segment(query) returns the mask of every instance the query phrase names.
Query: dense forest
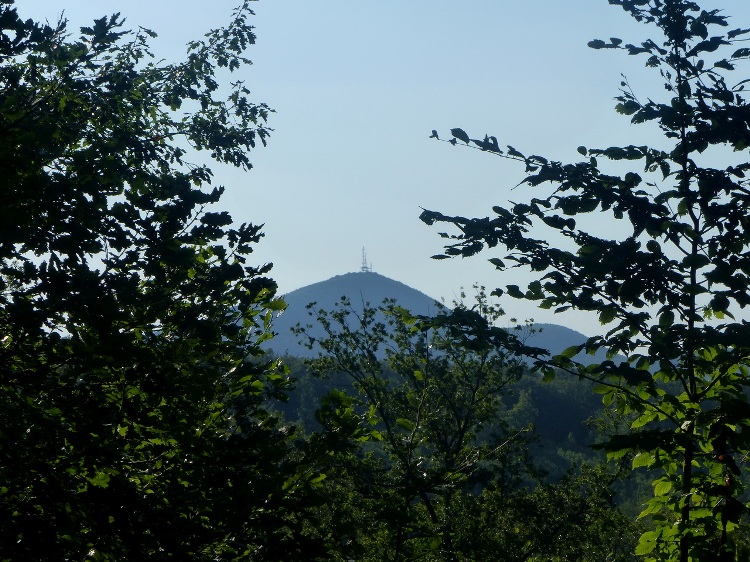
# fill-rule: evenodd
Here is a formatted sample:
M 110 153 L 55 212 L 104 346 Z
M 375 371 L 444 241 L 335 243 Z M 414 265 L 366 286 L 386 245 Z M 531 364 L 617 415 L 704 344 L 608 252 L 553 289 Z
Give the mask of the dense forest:
M 0 560 L 342 560 L 508 561 L 750 560 L 746 490 L 750 444 L 750 326 L 740 315 L 750 300 L 750 186 L 747 181 L 750 114 L 743 76 L 750 49 L 741 46 L 750 29 L 730 26 L 726 15 L 686 0 L 608 0 L 651 30 L 655 38 L 635 45 L 613 37 L 588 44 L 642 58 L 663 80 L 664 90 L 640 96 L 623 80 L 616 109 L 634 124 L 655 123 L 663 135 L 661 146 L 579 147 L 580 162 L 566 164 L 501 146 L 493 135 L 475 139 L 459 127 L 432 137 L 524 169 L 527 199 L 492 208 L 492 217 L 467 218 L 425 209 L 421 221 L 445 226 L 443 259 L 493 252 L 489 260 L 500 272 L 519 267 L 535 276 L 528 285 L 483 289 L 429 315 L 386 301 L 355 309 L 345 297 L 329 311 L 310 304 L 310 325 L 298 325 L 295 335 L 319 352 L 306 360 L 267 352 L 276 314 L 285 309 L 267 265 L 253 265 L 252 249 L 264 235 L 258 225 L 233 223 L 208 165 L 195 163 L 201 150 L 216 163 L 250 170 L 252 151 L 269 140 L 269 106 L 249 100 L 249 90 L 231 74 L 249 63 L 245 51 L 255 42 L 249 1 L 234 11 L 227 25 L 188 45 L 185 60 L 172 63 L 151 55 L 149 30 L 126 31 L 119 15 L 102 17 L 73 37 L 63 20 L 54 25 L 22 19 L 11 0 L 0 1 L 0 184 L 5 201 L 0 212 Z M 506 329 L 493 296 L 521 299 L 547 310 L 585 310 L 598 315 L 603 333 L 556 353 L 533 346 L 528 327 Z M 594 215 L 623 224 L 622 239 L 585 231 L 586 217 Z

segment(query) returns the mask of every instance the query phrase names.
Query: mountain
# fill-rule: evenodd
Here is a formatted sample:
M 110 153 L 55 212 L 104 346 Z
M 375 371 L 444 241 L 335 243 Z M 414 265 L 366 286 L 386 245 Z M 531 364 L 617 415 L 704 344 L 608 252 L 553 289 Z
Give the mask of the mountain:
M 310 357 L 318 354 L 299 344 L 297 336 L 292 333 L 291 329 L 298 324 L 302 325 L 313 324 L 310 330 L 311 335 L 318 336 L 322 335 L 322 330 L 316 327 L 306 308 L 308 304 L 315 302 L 318 309 L 331 311 L 343 296 L 348 297 L 355 311 L 362 312 L 364 302 L 377 307 L 386 299 L 395 299 L 399 305 L 415 314 L 428 315 L 437 313 L 436 300 L 404 284 L 371 271 L 365 271 L 338 275 L 327 280 L 303 287 L 283 296 L 288 308 L 273 322 L 274 331 L 278 334 L 269 342 L 269 347 L 279 355 L 286 354 L 304 357 Z
M 402 283 L 371 271 L 361 271 L 336 276 L 324 281 L 303 287 L 287 294 L 283 297 L 288 305 L 287 310 L 274 320 L 273 326 L 277 336 L 270 340 L 268 347 L 279 355 L 292 355 L 300 357 L 316 356 L 317 352 L 306 348 L 298 342 L 298 337 L 290 331 L 297 323 L 303 326 L 311 324 L 310 333 L 314 336 L 322 336 L 322 329 L 315 325 L 305 306 L 314 301 L 319 309 L 331 311 L 342 296 L 347 296 L 356 312 L 362 311 L 364 302 L 376 307 L 382 303 L 384 299 L 395 299 L 399 305 L 417 315 L 431 315 L 437 312 L 436 300 Z M 538 324 L 533 327 L 538 331 L 530 336 L 526 343 L 557 353 L 571 346 L 583 343 L 588 337 L 572 329 L 554 324 Z

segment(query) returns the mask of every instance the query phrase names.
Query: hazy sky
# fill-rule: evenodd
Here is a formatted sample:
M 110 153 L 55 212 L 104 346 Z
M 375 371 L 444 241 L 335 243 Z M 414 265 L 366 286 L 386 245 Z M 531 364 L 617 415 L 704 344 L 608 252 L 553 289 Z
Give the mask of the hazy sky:
M 593 51 L 585 43 L 594 38 L 620 37 L 627 42 L 639 42 L 656 34 L 604 0 L 264 0 L 254 3 L 257 43 L 247 54 L 255 63 L 240 73 L 256 102 L 265 102 L 276 110 L 269 123 L 274 130 L 268 147 L 256 150 L 252 158 L 255 167 L 250 173 L 216 167 L 217 181 L 228 188 L 224 204 L 238 222 L 264 223 L 266 236 L 255 252 L 258 262 L 274 262 L 272 275 L 284 292 L 360 268 L 363 245 L 375 271 L 450 302 L 461 289 L 477 282 L 491 288 L 513 282 L 522 285 L 528 279 L 513 271 L 500 274 L 485 260 L 504 254 L 499 250 L 463 260 L 430 260 L 430 255 L 441 252 L 440 229 L 419 222 L 420 207 L 463 216 L 488 216 L 492 206 L 531 197 L 521 188 L 511 191 L 524 175 L 517 163 L 428 139 L 432 128 L 448 136 L 451 127 L 462 127 L 476 137 L 488 133 L 524 152 L 575 162 L 579 144 L 591 147 L 659 142 L 651 128 L 633 125 L 613 110 L 622 72 L 642 97 L 663 95 L 657 73 L 644 69 L 643 59 L 615 51 Z M 55 20 L 64 9 L 72 31 L 100 16 L 121 11 L 131 27 L 145 26 L 160 34 L 153 47 L 158 57 L 178 59 L 185 43 L 226 22 L 239 0 L 69 0 L 21 1 L 16 3 L 22 16 Z M 599 330 L 598 323 L 580 316 L 555 316 L 506 298 L 500 302 L 512 316 L 564 324 L 591 335 Z M 708 9 L 721 6 L 733 18 L 732 27 L 750 27 L 750 2 L 745 0 L 700 3 Z

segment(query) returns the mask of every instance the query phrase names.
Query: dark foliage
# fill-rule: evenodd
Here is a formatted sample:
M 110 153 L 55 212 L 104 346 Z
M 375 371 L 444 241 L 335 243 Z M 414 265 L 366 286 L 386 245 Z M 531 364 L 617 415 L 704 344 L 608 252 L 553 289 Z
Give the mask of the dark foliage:
M 247 150 L 266 140 L 268 107 L 248 101 L 246 88 L 237 81 L 221 100 L 218 73 L 235 70 L 246 61 L 242 52 L 255 41 L 247 2 L 235 11 L 230 24 L 189 45 L 186 60 L 178 64 L 154 63 L 147 44 L 151 31 L 124 32 L 119 15 L 98 19 L 73 39 L 62 22 L 52 27 L 22 20 L 8 0 L 0 4 L 0 188 L 4 199 L 0 211 L 0 558 L 12 560 L 121 560 L 314 559 L 325 543 L 302 529 L 303 514 L 316 500 L 308 477 L 299 471 L 304 455 L 292 448 L 293 431 L 267 410 L 264 402 L 282 398 L 289 382 L 276 363 L 246 360 L 269 334 L 270 317 L 284 303 L 274 299 L 275 283 L 265 276 L 271 266 L 252 266 L 247 258 L 262 234 L 254 224 L 234 227 L 228 213 L 204 209 L 220 200 L 224 188 L 211 186 L 211 169 L 189 163 L 189 148 L 209 151 L 214 160 L 250 168 Z
M 572 309 L 594 312 L 609 331 L 550 359 L 540 355 L 538 365 L 551 376 L 562 371 L 597 383 L 597 392 L 622 415 L 633 416 L 632 433 L 613 435 L 605 446 L 613 458 L 634 453 L 634 466 L 653 469 L 654 497 L 645 511 L 654 527 L 642 536 L 637 552 L 653 560 L 726 560 L 736 556 L 731 535 L 746 510 L 741 476 L 750 447 L 750 407 L 747 400 L 750 356 L 750 324 L 734 316 L 747 307 L 750 270 L 750 193 L 747 152 L 750 142 L 750 108 L 744 92 L 748 79 L 732 78 L 732 71 L 747 67 L 750 49 L 741 46 L 750 29 L 729 27 L 729 20 L 720 10 L 703 11 L 697 3 L 685 0 L 609 0 L 637 20 L 657 30 L 659 37 L 634 46 L 616 38 L 590 41 L 589 46 L 645 57 L 646 66 L 659 72 L 665 84 L 661 94 L 641 95 L 623 78 L 616 110 L 636 124 L 651 123 L 664 135 L 659 147 L 636 145 L 602 148 L 577 148 L 584 159 L 571 165 L 524 154 L 512 147 L 500 149 L 496 138 L 473 139 L 461 129 L 452 129 L 453 138 L 484 152 L 522 163 L 528 174 L 520 185 L 531 195 L 523 202 L 493 207 L 493 217 L 467 218 L 426 211 L 420 217 L 428 224 L 447 223 L 456 227 L 442 257 L 474 255 L 486 249 L 500 248 L 503 254 L 489 260 L 500 272 L 523 267 L 537 277 L 524 289 L 512 283 L 496 291 L 560 312 Z M 586 366 L 573 358 L 582 350 L 607 352 L 607 360 Z M 612 225 L 604 233 L 588 229 L 585 217 L 592 214 Z M 535 238 L 539 229 L 551 229 L 559 240 Z M 638 166 L 623 175 L 611 162 Z

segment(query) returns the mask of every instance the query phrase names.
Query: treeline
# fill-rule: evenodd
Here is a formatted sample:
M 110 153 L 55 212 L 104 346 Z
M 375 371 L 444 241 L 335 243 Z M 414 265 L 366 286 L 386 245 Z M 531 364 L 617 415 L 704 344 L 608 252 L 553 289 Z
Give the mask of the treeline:
M 314 310 L 315 321 L 325 328 L 326 337 L 312 339 L 301 326 L 297 331 L 321 352 L 315 361 L 284 357 L 295 386 L 286 402 L 277 406 L 286 419 L 300 425 L 308 437 L 331 431 L 351 434 L 346 450 L 339 451 L 335 466 L 321 484 L 334 500 L 331 508 L 342 527 L 329 527 L 345 558 L 363 560 L 491 560 L 501 551 L 505 560 L 633 560 L 639 525 L 618 506 L 617 497 L 633 511 L 633 493 L 649 494 L 642 486 L 623 483 L 626 472 L 604 464 L 604 455 L 590 447 L 611 422 L 604 419 L 600 401 L 591 391 L 591 385 L 561 378 L 547 383 L 520 357 L 506 349 L 467 341 L 460 327 L 451 325 L 447 310 L 440 317 L 418 319 L 392 303 L 355 310 L 345 298 L 334 311 Z M 500 313 L 481 292 L 478 297 L 479 318 L 493 323 Z M 461 305 L 452 314 L 471 315 L 471 311 Z

